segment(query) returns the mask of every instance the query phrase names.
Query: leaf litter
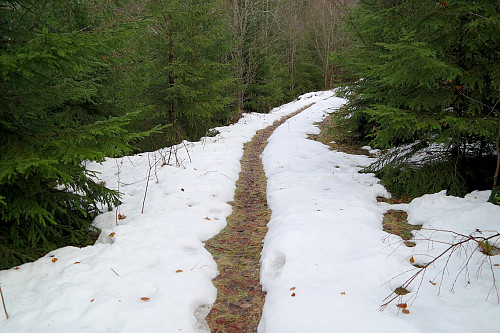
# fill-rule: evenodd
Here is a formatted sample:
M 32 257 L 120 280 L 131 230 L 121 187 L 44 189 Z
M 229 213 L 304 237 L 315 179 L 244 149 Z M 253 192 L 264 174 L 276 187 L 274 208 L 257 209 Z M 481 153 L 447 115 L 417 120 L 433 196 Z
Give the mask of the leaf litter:
M 206 247 L 216 260 L 220 274 L 213 281 L 218 291 L 217 298 L 207 318 L 207 322 L 213 332 L 256 332 L 261 316 L 265 295 L 259 283 L 259 262 L 263 239 L 267 231 L 266 225 L 269 221 L 271 212 L 268 207 L 266 196 L 266 179 L 260 157 L 267 144 L 267 140 L 276 128 L 292 117 L 309 107 L 308 105 L 289 115 L 282 118 L 266 128 L 257 132 L 251 141 L 245 144 L 243 156 L 241 160 L 241 173 L 236 184 L 235 199 L 230 203 L 233 208 L 233 212 L 227 219 L 228 224 L 218 235 L 206 242 Z

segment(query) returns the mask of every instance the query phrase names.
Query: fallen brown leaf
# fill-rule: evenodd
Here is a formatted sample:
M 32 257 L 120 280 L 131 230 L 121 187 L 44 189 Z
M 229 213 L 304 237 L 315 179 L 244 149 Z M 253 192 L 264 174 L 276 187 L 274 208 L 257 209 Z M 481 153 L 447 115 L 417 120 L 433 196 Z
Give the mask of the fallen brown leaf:
M 146 302 L 147 301 L 151 300 L 150 299 L 149 297 L 141 297 L 141 300 Z

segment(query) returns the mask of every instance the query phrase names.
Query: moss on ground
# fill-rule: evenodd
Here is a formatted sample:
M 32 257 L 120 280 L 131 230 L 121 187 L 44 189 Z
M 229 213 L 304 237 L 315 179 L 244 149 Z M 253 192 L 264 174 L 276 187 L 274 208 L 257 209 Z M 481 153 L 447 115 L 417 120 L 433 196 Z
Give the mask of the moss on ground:
M 423 227 L 420 225 L 413 225 L 409 224 L 407 218 L 408 216 L 406 212 L 399 210 L 390 210 L 384 214 L 384 218 L 382 223 L 383 227 L 383 230 L 389 233 L 394 234 L 398 236 L 407 241 L 412 239 L 413 237 L 412 231 L 419 230 Z M 409 243 L 407 246 L 412 247 Z

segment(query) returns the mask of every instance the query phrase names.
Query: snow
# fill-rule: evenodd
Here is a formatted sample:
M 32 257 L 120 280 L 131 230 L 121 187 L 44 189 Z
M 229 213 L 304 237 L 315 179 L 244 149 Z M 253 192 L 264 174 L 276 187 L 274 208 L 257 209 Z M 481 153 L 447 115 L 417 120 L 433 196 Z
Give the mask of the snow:
M 381 150 L 379 149 L 372 149 L 372 147 L 368 146 L 364 146 L 360 148 L 366 150 L 367 150 L 369 154 L 373 155 L 377 155 L 380 154 Z
M 475 244 L 453 255 L 443 274 L 439 276 L 447 257 L 428 268 L 420 288 L 418 280 L 408 288 L 412 292 L 379 311 L 384 299 L 418 270 L 410 262 L 410 258 L 423 263 L 430 261 L 429 255 L 435 256 L 447 249 L 447 245 L 436 241 L 453 243 L 455 234 L 421 230 L 416 236 L 417 247 L 409 248 L 403 245 L 401 238 L 382 232 L 383 213 L 392 208 L 408 211 L 410 224 L 423 224 L 424 228 L 450 230 L 468 235 L 476 229 L 493 230 L 500 225 L 500 207 L 487 202 L 489 191 L 475 192 L 464 198 L 449 197 L 443 192 L 425 196 L 405 205 L 391 205 L 377 202 L 377 196 L 390 196 L 373 175 L 357 173 L 365 166 L 369 165 L 374 159 L 329 150 L 325 145 L 307 139 L 307 134 L 318 134 L 318 129 L 311 124 L 322 119 L 326 107 L 333 104 L 338 107 L 344 102 L 336 97 L 321 102 L 290 120 L 275 131 L 263 154 L 263 161 L 268 179 L 268 203 L 273 212 L 264 244 L 261 262 L 261 282 L 267 294 L 259 332 L 449 332 L 498 331 L 497 319 L 500 314 L 496 290 L 491 291 L 493 278 L 483 260 L 487 257 L 478 251 Z M 409 315 L 402 314 L 395 304 L 407 302 Z M 471 252 L 475 252 L 469 263 L 469 272 L 460 270 Z M 500 257 L 491 257 L 493 263 L 500 263 Z M 496 274 L 500 273 L 498 266 L 491 266 Z M 452 293 L 453 283 L 459 277 Z M 427 241 L 432 236 L 435 241 Z
M 500 256 L 487 257 L 471 244 L 454 253 L 443 271 L 446 258 L 429 266 L 421 283 L 419 278 L 408 288 L 412 292 L 379 311 L 384 299 L 416 271 L 409 258 L 424 264 L 447 248 L 447 244 L 461 239 L 454 234 L 429 229 L 450 230 L 467 235 L 486 236 L 499 227 L 500 207 L 487 202 L 489 191 L 474 192 L 463 198 L 449 197 L 443 192 L 427 195 L 408 204 L 393 205 L 377 202 L 376 196 L 390 196 L 373 175 L 357 173 L 372 161 L 369 157 L 332 151 L 320 143 L 306 139 L 308 134 L 319 133 L 314 123 L 345 102 L 328 92 L 309 93 L 267 114 L 247 114 L 236 124 L 215 129 L 221 133 L 193 143 L 185 142 L 175 147 L 118 159 L 107 159 L 103 164 L 89 163 L 87 168 L 101 172 L 98 179 L 113 189 L 118 187 L 123 194 L 121 207 L 97 216 L 94 223 L 103 230 L 96 244 L 85 248 L 68 247 L 59 249 L 32 263 L 0 272 L 0 283 L 10 318 L 6 320 L 0 310 L 0 332 L 203 332 L 208 330 L 204 319 L 216 297 L 216 291 L 211 281 L 218 274 L 216 264 L 202 244 L 225 227 L 239 172 L 243 146 L 255 133 L 281 117 L 311 103 L 316 103 L 278 128 L 271 137 L 262 157 L 268 182 L 268 202 L 273 211 L 261 258 L 261 282 L 267 294 L 259 332 L 447 332 L 498 331 L 497 319 L 500 313 L 496 290 L 492 288 L 492 270 L 498 277 Z M 410 224 L 423 224 L 425 229 L 415 233 L 416 247 L 403 246 L 401 239 L 382 230 L 383 215 L 389 208 L 408 211 Z M 409 314 L 402 314 L 395 304 L 408 303 Z M 460 271 L 467 258 L 469 269 Z M 162 166 L 171 151 L 170 164 Z M 126 218 L 118 220 L 118 213 Z

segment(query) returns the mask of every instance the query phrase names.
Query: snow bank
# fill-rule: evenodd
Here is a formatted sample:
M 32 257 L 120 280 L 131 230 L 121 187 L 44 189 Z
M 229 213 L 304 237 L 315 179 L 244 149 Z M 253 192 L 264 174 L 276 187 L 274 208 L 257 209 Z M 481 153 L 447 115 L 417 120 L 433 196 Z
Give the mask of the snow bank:
M 372 174 L 359 174 L 358 170 L 374 161 L 368 157 L 351 155 L 329 150 L 325 145 L 306 139 L 307 135 L 320 132 L 313 124 L 322 119 L 327 111 L 342 105 L 344 101 L 338 98 L 331 98 L 318 103 L 279 127 L 271 137 L 263 155 L 264 168 L 268 179 L 268 199 L 272 214 L 261 257 L 261 282 L 267 294 L 259 333 L 326 332 L 498 332 L 499 307 L 495 296 L 486 299 L 492 285 L 491 273 L 485 272 L 486 268 L 476 277 L 477 260 L 486 258 L 482 253 L 476 253 L 470 264 L 470 275 L 476 276 L 470 285 L 462 282 L 455 285 L 455 293 L 451 292 L 449 280 L 453 281 L 457 272 L 457 263 L 451 260 L 438 296 L 440 283 L 434 277 L 441 267 L 429 267 L 416 298 L 418 283 L 410 288 L 411 293 L 395 301 L 381 313 L 380 308 L 385 298 L 417 270 L 409 261 L 412 256 L 420 261 L 419 252 L 422 256 L 435 255 L 443 250 L 443 244 L 430 243 L 426 240 L 431 234 L 422 230 L 418 236 L 417 246 L 413 248 L 404 247 L 400 238 L 382 231 L 383 214 L 389 209 L 403 209 L 409 212 L 410 222 L 430 227 L 468 232 L 477 229 L 500 229 L 500 207 L 486 203 L 488 193 L 472 194 L 464 199 L 448 197 L 441 193 L 417 199 L 409 205 L 390 205 L 377 202 L 376 197 L 389 195 Z M 402 314 L 395 304 L 408 302 L 409 315 Z M 491 257 L 493 263 L 500 263 L 500 257 Z M 465 258 L 463 252 L 457 261 L 462 264 Z M 499 267 L 493 266 L 496 273 L 500 272 Z M 444 236 L 449 241 L 450 233 Z

